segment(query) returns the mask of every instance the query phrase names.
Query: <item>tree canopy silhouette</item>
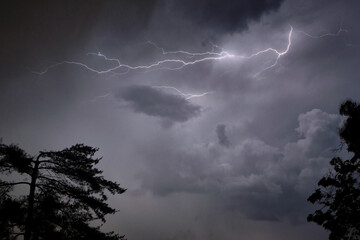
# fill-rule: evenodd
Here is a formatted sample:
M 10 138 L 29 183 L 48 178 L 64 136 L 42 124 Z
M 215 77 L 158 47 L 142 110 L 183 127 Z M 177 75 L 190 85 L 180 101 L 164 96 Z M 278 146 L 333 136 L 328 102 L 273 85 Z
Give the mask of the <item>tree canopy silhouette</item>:
M 343 127 L 339 129 L 339 134 L 342 141 L 347 146 L 347 150 L 354 155 L 350 159 L 344 160 L 338 157 L 333 158 L 330 163 L 333 168 L 328 174 L 321 178 L 318 184 L 319 188 L 307 199 L 312 203 L 322 206 L 312 214 L 309 214 L 307 220 L 314 222 L 322 226 L 326 229 L 330 231 L 329 240 L 336 240 L 342 239 L 353 240 L 360 240 L 360 105 L 350 100 L 343 103 L 340 107 L 340 114 L 347 117 Z
M 15 239 L 23 234 L 23 240 L 42 239 L 52 239 L 56 240 L 69 239 L 79 240 L 84 239 L 109 240 L 123 239 L 125 238 L 113 232 L 107 233 L 100 232 L 100 226 L 94 225 L 94 220 L 105 222 L 105 215 L 115 213 L 115 209 L 111 208 L 106 202 L 107 198 L 106 191 L 112 194 L 120 194 L 125 191 L 118 183 L 107 180 L 101 175 L 102 171 L 94 167 L 101 159 L 93 157 L 98 149 L 82 144 L 78 144 L 60 151 L 42 151 L 36 156 L 31 156 L 16 145 L 6 145 L 0 143 L 0 173 L 9 175 L 9 179 L 15 174 L 20 181 L 0 180 L 0 239 Z M 27 184 L 29 190 L 27 195 L 21 195 L 14 187 Z

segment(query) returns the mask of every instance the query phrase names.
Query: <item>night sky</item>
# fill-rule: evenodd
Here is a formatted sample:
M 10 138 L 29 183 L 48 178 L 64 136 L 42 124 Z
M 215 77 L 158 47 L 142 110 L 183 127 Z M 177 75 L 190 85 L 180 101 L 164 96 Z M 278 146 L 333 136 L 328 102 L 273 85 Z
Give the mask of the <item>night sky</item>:
M 102 229 L 125 234 L 129 240 L 178 240 L 327 239 L 328 233 L 313 223 L 306 223 L 306 216 L 316 208 L 305 200 L 314 191 L 317 182 L 329 168 L 329 159 L 341 153 L 333 151 L 340 146 L 337 131 L 343 119 L 337 114 L 340 103 L 349 98 L 360 102 L 360 27 L 360 2 L 356 0 L 218 0 L 152 0 L 24 1 L 1 1 L 0 16 L 0 135 L 4 144 L 16 143 L 33 155 L 42 150 L 59 150 L 77 143 L 83 143 L 100 148 L 98 156 L 103 156 L 100 166 L 106 178 L 119 182 L 128 192 L 109 199 L 109 203 L 120 211 L 110 217 Z

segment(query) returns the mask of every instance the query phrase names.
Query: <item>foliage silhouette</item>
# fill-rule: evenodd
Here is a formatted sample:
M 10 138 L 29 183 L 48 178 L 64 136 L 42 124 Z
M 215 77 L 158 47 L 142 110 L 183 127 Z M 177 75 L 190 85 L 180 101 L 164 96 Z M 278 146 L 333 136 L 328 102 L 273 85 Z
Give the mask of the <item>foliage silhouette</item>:
M 321 178 L 318 184 L 319 188 L 307 199 L 310 203 L 322 205 L 320 209 L 316 210 L 313 214 L 309 214 L 307 220 L 314 222 L 322 226 L 326 229 L 330 231 L 329 240 L 336 240 L 342 239 L 353 240 L 360 240 L 360 105 L 349 100 L 340 105 L 340 114 L 347 117 L 347 118 L 342 128 L 340 128 L 339 133 L 342 143 L 347 145 L 347 150 L 353 154 L 352 159 L 344 160 L 338 157 L 333 158 L 330 163 L 333 168 L 328 174 Z
M 16 175 L 16 179 L 23 179 L 19 181 L 10 181 L 0 180 L 0 239 L 15 239 L 22 235 L 24 240 L 41 239 L 52 239 L 57 240 L 70 239 L 79 240 L 83 239 L 110 240 L 125 239 L 114 232 L 106 233 L 101 232 L 99 227 L 94 226 L 94 220 L 101 220 L 104 224 L 106 215 L 115 213 L 115 209 L 111 208 L 106 202 L 107 198 L 105 191 L 115 194 L 120 194 L 125 191 L 118 183 L 106 180 L 102 175 L 102 171 L 94 167 L 101 159 L 93 157 L 98 149 L 82 144 L 78 144 L 60 151 L 42 151 L 36 156 L 31 156 L 15 145 L 0 144 L 0 174 Z M 20 185 L 26 185 L 30 188 L 28 195 L 14 197 L 16 192 L 14 188 Z

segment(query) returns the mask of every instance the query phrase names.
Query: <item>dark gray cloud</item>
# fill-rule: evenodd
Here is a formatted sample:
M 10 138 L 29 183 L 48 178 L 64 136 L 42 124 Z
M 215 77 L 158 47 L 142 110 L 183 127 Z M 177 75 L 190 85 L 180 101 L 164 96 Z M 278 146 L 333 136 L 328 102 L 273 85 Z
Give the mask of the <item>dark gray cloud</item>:
M 246 29 L 247 29 L 250 22 L 259 20 L 260 17 L 265 14 L 278 9 L 284 0 L 261 0 L 257 1 L 247 0 L 240 0 L 236 1 L 230 0 L 221 1 L 215 0 L 199 0 L 195 1 L 191 0 L 179 1 L 174 1 L 170 1 L 171 6 L 170 6 L 173 11 L 179 11 L 183 18 L 196 23 L 203 27 L 211 29 L 216 33 L 232 33 Z
M 164 120 L 167 120 L 171 122 L 184 122 L 196 116 L 200 113 L 200 107 L 191 103 L 184 98 L 177 95 L 169 94 L 162 91 L 149 86 L 145 86 L 133 85 L 134 86 L 123 87 L 117 92 L 115 96 L 119 99 L 124 101 L 136 112 L 144 113 L 146 115 L 158 117 Z
M 218 139 L 220 145 L 227 147 L 230 145 L 230 141 L 229 141 L 227 136 L 226 133 L 226 125 L 224 124 L 218 124 L 216 127 L 216 132 Z
M 54 61 L 68 57 L 72 57 L 76 54 L 89 51 L 85 48 L 90 38 L 97 38 L 96 46 L 100 48 L 110 43 L 115 32 L 117 36 L 121 34 L 121 38 L 117 38 L 117 44 L 131 41 L 137 38 L 145 29 L 157 2 L 156 0 L 143 1 L 141 0 L 110 0 L 105 2 L 100 0 L 61 1 L 61 0 L 48 1 L 38 0 L 33 1 L 13 0 L 7 0 L 2 2 L 2 6 L 0 10 L 0 30 L 3 34 L 0 35 L 1 52 L 2 57 L 0 60 L 0 75 L 9 75 L 18 74 L 38 62 L 42 62 L 51 56 Z
M 145 189 L 149 189 L 155 193 L 164 196 L 170 194 L 183 192 L 208 194 L 222 202 L 225 208 L 240 213 L 253 220 L 303 222 L 307 219 L 305 209 L 310 209 L 306 202 L 306 198 L 312 190 L 320 172 L 325 173 L 329 165 L 328 161 L 333 153 L 332 149 L 336 148 L 339 143 L 337 132 L 341 122 L 340 115 L 326 113 L 318 109 L 314 109 L 298 116 L 298 126 L 295 130 L 299 134 L 297 139 L 280 147 L 275 147 L 255 138 L 248 138 L 230 148 L 224 148 L 213 142 L 205 144 L 189 145 L 185 143 L 175 147 L 172 142 L 167 143 L 163 142 L 159 143 L 164 148 L 160 152 L 157 147 L 145 150 L 147 170 L 140 175 Z M 224 125 L 218 125 L 219 132 L 223 134 Z

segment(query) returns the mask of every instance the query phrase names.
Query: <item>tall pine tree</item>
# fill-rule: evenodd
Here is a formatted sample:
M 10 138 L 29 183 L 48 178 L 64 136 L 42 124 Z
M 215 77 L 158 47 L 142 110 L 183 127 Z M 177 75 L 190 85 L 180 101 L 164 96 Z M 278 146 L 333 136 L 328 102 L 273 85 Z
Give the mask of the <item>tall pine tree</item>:
M 31 156 L 15 145 L 0 144 L 0 172 L 3 176 L 10 175 L 7 179 L 14 178 L 14 173 L 19 181 L 0 180 L 0 239 L 15 239 L 22 235 L 24 240 L 43 239 L 52 239 L 57 240 L 68 239 L 79 240 L 84 239 L 109 240 L 123 239 L 125 238 L 113 232 L 107 233 L 100 232 L 100 227 L 94 225 L 94 220 L 105 222 L 106 215 L 115 213 L 115 209 L 109 206 L 106 202 L 107 198 L 106 193 L 115 194 L 120 194 L 125 191 L 118 183 L 107 180 L 101 175 L 102 171 L 94 167 L 101 159 L 93 157 L 98 149 L 82 144 L 78 144 L 60 151 L 42 151 L 36 156 Z M 28 195 L 12 194 L 20 184 L 28 186 Z

